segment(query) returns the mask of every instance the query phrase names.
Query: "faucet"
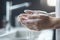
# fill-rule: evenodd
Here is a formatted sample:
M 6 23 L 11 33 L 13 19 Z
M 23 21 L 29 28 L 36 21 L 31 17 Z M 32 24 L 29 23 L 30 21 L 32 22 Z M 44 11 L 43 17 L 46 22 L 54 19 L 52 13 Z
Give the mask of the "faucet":
M 13 10 L 23 7 L 29 7 L 30 5 L 30 3 L 26 2 L 21 4 L 13 5 L 12 6 L 12 1 L 7 1 L 6 4 L 6 23 L 7 21 L 6 26 L 6 32 L 10 31 L 12 27 L 10 22 L 11 20 L 12 10 Z

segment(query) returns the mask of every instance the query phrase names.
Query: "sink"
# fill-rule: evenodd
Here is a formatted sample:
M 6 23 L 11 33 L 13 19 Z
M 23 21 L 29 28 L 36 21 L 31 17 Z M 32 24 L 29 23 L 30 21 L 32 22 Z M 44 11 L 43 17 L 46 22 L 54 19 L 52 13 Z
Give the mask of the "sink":
M 2 32 L 0 36 L 0 40 L 45 40 L 43 39 L 48 40 L 52 40 L 53 36 L 53 30 L 45 30 L 39 31 L 29 30 L 26 28 L 14 28 L 16 29 L 12 29 L 11 31 L 5 33 L 4 31 L 4 34 L 2 30 L 1 32 Z
M 34 39 L 38 37 L 37 36 L 41 33 L 38 31 L 32 31 L 25 28 L 17 28 L 15 29 L 10 31 L 2 35 L 0 35 L 0 40 L 36 40 Z

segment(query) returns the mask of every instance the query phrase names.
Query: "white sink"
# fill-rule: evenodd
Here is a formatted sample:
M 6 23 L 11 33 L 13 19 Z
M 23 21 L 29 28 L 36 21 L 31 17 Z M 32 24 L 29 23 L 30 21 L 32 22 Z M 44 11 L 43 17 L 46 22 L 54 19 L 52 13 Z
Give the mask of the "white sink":
M 38 37 L 37 36 L 41 33 L 40 32 L 34 31 L 30 31 L 24 28 L 17 28 L 13 30 L 2 35 L 0 35 L 0 40 L 36 40 L 34 39 Z
M 2 32 L 3 35 L 0 35 L 0 40 L 52 40 L 53 36 L 53 30 L 49 30 L 37 31 L 32 31 L 25 28 L 16 28 L 14 29 L 13 29 L 10 31 L 6 33 L 3 34 L 3 31 Z

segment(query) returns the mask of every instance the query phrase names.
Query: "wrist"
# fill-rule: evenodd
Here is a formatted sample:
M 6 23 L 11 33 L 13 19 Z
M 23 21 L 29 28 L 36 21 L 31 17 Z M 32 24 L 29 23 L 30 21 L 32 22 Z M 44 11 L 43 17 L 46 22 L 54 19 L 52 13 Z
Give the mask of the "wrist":
M 55 25 L 57 20 L 56 19 L 55 17 L 49 17 L 49 22 L 50 22 L 49 26 L 50 24 L 49 29 L 54 29 L 54 25 Z
M 52 17 L 50 17 L 51 22 L 52 26 L 53 29 L 60 28 L 60 18 Z

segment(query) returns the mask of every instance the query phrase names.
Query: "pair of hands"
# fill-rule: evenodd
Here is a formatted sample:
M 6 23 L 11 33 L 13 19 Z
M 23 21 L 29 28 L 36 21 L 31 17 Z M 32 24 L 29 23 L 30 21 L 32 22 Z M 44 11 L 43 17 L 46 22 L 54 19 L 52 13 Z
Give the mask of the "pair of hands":
M 59 18 L 55 18 L 55 14 L 53 13 L 48 14 L 48 13 L 43 11 L 37 10 L 25 10 L 24 13 L 20 14 L 18 17 L 18 21 L 19 21 L 23 24 L 28 28 L 32 30 L 39 30 L 37 31 L 44 29 L 56 28 L 56 26 L 60 26 L 60 22 Z

